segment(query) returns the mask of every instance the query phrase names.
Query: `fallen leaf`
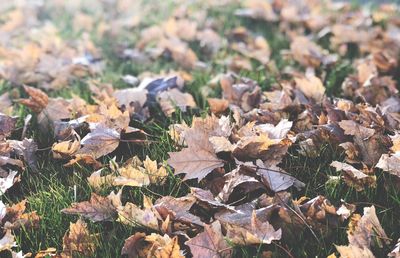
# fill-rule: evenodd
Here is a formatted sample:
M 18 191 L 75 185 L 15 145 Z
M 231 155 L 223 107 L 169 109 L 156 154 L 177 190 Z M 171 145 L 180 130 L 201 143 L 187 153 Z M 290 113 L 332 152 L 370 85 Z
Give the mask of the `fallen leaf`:
M 102 126 L 97 126 L 94 130 L 86 135 L 81 141 L 81 143 L 83 146 L 79 151 L 78 149 L 77 154 L 91 155 L 96 159 L 103 156 L 108 154 L 115 150 L 118 146 L 120 141 L 120 134 L 115 129 L 109 128 Z
M 113 219 L 117 214 L 117 208 L 109 197 L 103 197 L 96 194 L 92 193 L 90 201 L 86 201 L 78 203 L 72 203 L 71 207 L 63 209 L 62 212 L 68 214 L 74 214 L 81 215 L 91 220 L 96 222 L 101 221 L 109 221 Z
M 96 249 L 96 245 L 95 244 L 96 240 L 95 236 L 90 234 L 87 228 L 86 224 L 83 220 L 79 219 L 76 223 L 70 223 L 70 227 L 68 233 L 65 234 L 63 238 L 63 250 L 62 255 L 66 257 L 74 257 L 77 255 L 91 256 L 95 253 Z
M 306 97 L 311 98 L 316 101 L 318 102 L 322 101 L 323 98 L 325 93 L 325 88 L 323 85 L 321 80 L 317 77 L 313 75 L 309 75 L 311 76 L 300 77 L 296 77 L 295 79 L 296 85 L 303 93 Z
M 368 175 L 348 164 L 339 162 L 334 160 L 331 164 L 332 167 L 336 168 L 337 171 L 341 171 L 345 172 L 342 175 L 345 181 L 348 185 L 353 187 L 358 191 L 363 191 L 365 187 L 376 187 L 376 176 L 372 175 Z
M 210 225 L 204 225 L 204 231 L 188 241 L 184 242 L 189 247 L 194 258 L 198 258 L 202 257 L 206 258 L 221 257 L 231 257 L 233 252 L 233 251 L 225 239 L 221 231 L 221 227 L 220 222 L 216 221 Z
M 251 218 L 248 224 L 241 225 L 239 224 L 227 224 L 223 225 L 227 228 L 227 238 L 234 243 L 240 245 L 265 244 L 271 244 L 272 241 L 281 239 L 282 232 L 281 229 L 275 230 L 272 225 L 267 222 L 262 222 L 258 219 L 255 211 L 252 212 Z

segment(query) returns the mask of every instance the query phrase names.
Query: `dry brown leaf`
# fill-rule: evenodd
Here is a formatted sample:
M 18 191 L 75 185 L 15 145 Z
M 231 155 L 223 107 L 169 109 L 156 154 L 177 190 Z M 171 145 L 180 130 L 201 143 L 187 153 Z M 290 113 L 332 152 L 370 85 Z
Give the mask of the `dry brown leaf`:
M 75 165 L 73 164 L 82 163 L 87 165 L 91 165 L 96 169 L 98 169 L 102 167 L 103 165 L 92 156 L 91 155 L 83 154 L 77 154 L 74 159 L 72 159 L 67 163 L 63 166 L 68 167 Z
M 186 112 L 187 107 L 192 108 L 196 107 L 196 104 L 192 95 L 188 93 L 183 93 L 178 89 L 175 88 L 165 91 L 162 92 L 157 95 L 157 100 L 161 107 L 161 108 L 165 115 L 170 116 L 171 116 L 174 111 L 175 111 L 175 107 L 180 109 L 182 112 Z
M 150 235 L 145 237 L 145 241 L 150 243 L 152 247 L 150 247 L 147 255 L 148 257 L 163 258 L 184 258 L 183 252 L 180 249 L 179 242 L 178 244 L 178 239 L 176 236 L 171 239 L 167 234 L 163 236 L 153 233 Z
M 96 248 L 95 241 L 96 243 L 96 237 L 90 234 L 87 228 L 86 224 L 83 220 L 79 219 L 76 223 L 70 223 L 70 227 L 68 233 L 65 234 L 63 240 L 63 248 L 62 257 L 74 257 L 77 255 L 82 255 L 87 257 L 94 255 Z
M 349 228 L 347 232 L 349 242 L 349 246 L 336 246 L 336 247 L 340 254 L 344 257 L 375 257 L 372 253 L 370 249 L 372 245 L 376 244 L 380 247 L 382 247 L 384 243 L 389 243 L 389 240 L 378 219 L 376 215 L 375 209 L 374 205 L 370 207 L 364 207 L 364 214 L 362 217 L 358 214 L 353 215 L 349 224 Z
M 99 221 L 108 221 L 113 219 L 117 214 L 117 207 L 113 201 L 111 195 L 107 197 L 103 197 L 96 194 L 92 193 L 90 201 L 86 201 L 78 203 L 71 204 L 71 207 L 63 209 L 62 212 L 68 214 L 77 214 L 96 222 Z
M 91 132 L 84 137 L 81 141 L 81 144 L 84 146 L 76 153 L 81 155 L 83 154 L 92 156 L 96 159 L 108 154 L 115 150 L 118 146 L 120 141 L 120 133 L 114 129 L 106 127 L 102 125 L 99 125 Z
M 99 170 L 94 172 L 87 178 L 89 185 L 95 189 L 96 190 L 101 190 L 103 186 L 110 186 L 112 185 L 115 178 L 115 176 L 113 175 L 109 175 L 101 176 L 102 169 Z
M 17 182 L 20 180 L 19 177 L 16 176 L 18 172 L 16 171 L 10 171 L 8 175 L 5 177 L 0 178 L 0 196 L 2 195 Z M 4 165 L 2 163 L 1 156 L 0 159 L 0 165 Z
M 157 163 L 156 161 L 152 161 L 147 155 L 146 158 L 143 162 L 143 165 L 146 171 L 145 172 L 149 177 L 149 179 L 151 184 L 156 184 L 161 185 L 165 182 L 166 178 L 168 175 L 168 173 L 165 167 L 164 166 L 160 166 L 158 169 Z
M 15 126 L 17 121 L 17 117 L 13 117 L 0 113 L 0 139 L 10 136 L 11 132 L 15 129 Z
M 334 167 L 337 171 L 341 171 L 345 172 L 342 175 L 344 179 L 344 180 L 348 185 L 353 187 L 358 191 L 362 191 L 367 187 L 376 187 L 376 176 L 372 175 L 368 175 L 348 164 L 339 162 L 337 161 L 333 161 L 330 166 Z
M 317 77 L 313 75 L 309 75 L 311 76 L 297 77 L 295 79 L 296 85 L 303 93 L 306 97 L 311 98 L 316 101 L 318 102 L 322 101 L 323 98 L 325 93 L 325 88 L 323 85 L 321 80 Z
M 278 141 L 273 139 L 269 138 L 267 133 L 261 133 L 263 134 L 242 137 L 236 144 L 233 151 L 233 155 L 240 160 L 252 158 L 261 158 L 270 147 L 272 145 L 278 143 Z
M 81 145 L 80 141 L 79 140 L 71 141 L 73 140 L 69 141 L 65 141 L 57 143 L 54 143 L 52 147 L 53 155 L 54 159 L 55 158 L 59 155 L 62 157 L 70 157 L 74 155 L 79 149 Z
M 341 257 L 346 258 L 375 258 L 375 257 L 371 251 L 370 249 L 363 247 L 365 248 L 361 248 L 353 245 L 346 246 L 342 246 L 334 245 L 341 256 Z
M 258 219 L 255 211 L 252 212 L 251 218 L 248 224 L 241 225 L 237 224 L 228 224 L 224 225 L 227 229 L 227 237 L 234 243 L 240 245 L 265 244 L 270 244 L 274 240 L 280 240 L 282 234 L 281 229 L 275 230 L 272 225 L 267 222 L 262 222 Z
M 159 215 L 155 209 L 143 207 L 145 209 L 141 209 L 134 204 L 128 202 L 124 206 L 118 207 L 118 221 L 124 224 L 131 225 L 136 227 L 139 226 L 149 228 L 155 230 L 159 230 L 159 226 L 158 219 Z
M 211 112 L 215 114 L 218 114 L 223 112 L 228 109 L 229 105 L 229 103 L 228 101 L 224 99 L 212 98 L 208 98 L 207 100 L 210 107 Z
M 123 247 L 121 253 L 121 255 L 127 255 L 128 258 L 135 258 L 140 257 L 140 255 L 143 251 L 144 241 L 144 237 L 147 235 L 144 233 L 138 232 L 126 239 Z
M 400 178 L 400 160 L 398 156 L 399 155 L 395 155 L 383 154 L 382 155 L 375 167 L 379 168 L 391 174 Z
M 203 226 L 204 224 L 200 219 L 200 218 L 194 215 L 189 211 L 196 201 L 194 197 L 190 196 L 175 198 L 171 196 L 164 196 L 156 201 L 154 208 L 156 209 L 163 219 L 165 219 L 169 216 L 172 221 L 179 222 L 186 224 L 191 225 L 191 224 L 199 226 Z
M 221 224 L 217 221 L 216 221 L 210 225 L 204 225 L 204 231 L 188 241 L 185 242 L 185 245 L 189 246 L 189 247 L 194 258 L 207 258 L 222 257 L 220 258 L 227 257 L 231 257 L 233 252 L 232 248 L 229 246 L 223 235 L 221 231 Z

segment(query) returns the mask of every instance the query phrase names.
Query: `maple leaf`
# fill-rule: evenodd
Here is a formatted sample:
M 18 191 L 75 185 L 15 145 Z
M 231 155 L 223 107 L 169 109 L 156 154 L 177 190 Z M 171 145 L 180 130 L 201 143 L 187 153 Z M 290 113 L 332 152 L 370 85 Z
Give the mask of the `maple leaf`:
M 16 171 L 10 171 L 8 175 L 4 178 L 0 178 L 0 196 L 2 195 L 17 182 L 19 181 L 19 177 L 16 177 L 16 176 L 18 172 Z M 0 164 L 2 163 L 0 159 Z
M 400 238 L 399 238 L 395 247 L 388 255 L 388 257 L 393 257 L 397 258 L 400 257 Z
M 227 236 L 233 243 L 241 245 L 262 244 L 270 244 L 274 240 L 280 240 L 282 234 L 281 229 L 275 230 L 272 225 L 267 222 L 262 222 L 258 219 L 255 211 L 253 211 L 251 217 L 250 221 L 244 224 L 223 223 L 227 230 Z
M 115 150 L 118 146 L 120 141 L 120 134 L 115 129 L 104 127 L 106 126 L 99 125 L 91 132 L 86 135 L 81 141 L 81 143 L 83 146 L 79 151 L 78 149 L 77 154 L 83 154 L 92 156 L 96 159 L 103 156 L 108 154 Z
M 393 155 L 386 154 L 382 154 L 382 155 L 375 167 L 379 168 L 391 174 L 400 178 L 400 160 L 397 154 Z
M 193 179 L 197 178 L 199 182 L 202 179 L 206 176 L 216 168 L 222 167 L 224 164 L 223 160 L 220 160 L 215 154 L 213 149 L 200 149 L 203 147 L 199 146 L 198 148 L 186 148 L 179 152 L 169 152 L 170 157 L 167 162 L 175 169 L 175 175 L 185 173 L 184 181 L 185 180 Z
M 165 115 L 170 116 L 171 116 L 174 111 L 175 111 L 175 107 L 179 108 L 181 111 L 186 112 L 186 108 L 188 107 L 192 108 L 196 107 L 196 104 L 194 100 L 193 96 L 188 93 L 183 93 L 177 89 L 175 88 L 159 93 L 157 96 L 157 100 L 161 107 L 161 108 Z
M 163 219 L 167 219 L 168 215 L 173 221 L 177 221 L 182 223 L 191 225 L 191 224 L 199 226 L 203 226 L 204 224 L 199 217 L 193 214 L 189 211 L 193 205 L 196 201 L 195 197 L 189 196 L 185 197 L 175 198 L 171 196 L 166 196 L 161 198 L 156 201 L 154 207 Z
M 147 155 L 146 158 L 143 162 L 143 165 L 146 171 L 145 173 L 149 176 L 150 183 L 155 184 L 162 184 L 165 182 L 166 178 L 168 175 L 168 173 L 165 167 L 164 166 L 160 166 L 158 169 L 157 163 L 156 161 L 152 161 Z
M 263 166 L 259 168 L 257 168 L 256 173 L 260 175 L 262 178 L 263 183 L 271 190 L 275 192 L 277 192 L 285 190 L 292 186 L 294 186 L 298 189 L 304 188 L 305 184 L 290 175 L 285 171 L 280 168 L 275 166 L 276 167 L 273 167 L 267 168 Z M 261 165 L 262 163 L 259 159 L 257 165 Z
M 62 257 L 74 257 L 77 255 L 89 256 L 93 255 L 96 249 L 95 243 L 96 237 L 90 234 L 87 228 L 86 224 L 83 220 L 79 219 L 76 223 L 70 223 L 70 227 L 68 232 L 64 235 L 63 240 L 63 248 Z
M 11 132 L 15 129 L 15 126 L 17 121 L 17 117 L 13 117 L 0 113 L 0 139 L 4 137 L 4 138 L 10 136 Z
M 4 235 L 0 240 L 0 252 L 6 250 L 11 250 L 11 248 L 16 246 L 15 238 L 13 234 L 12 235 L 11 230 L 6 230 L 5 234 Z
M 198 258 L 202 257 L 206 258 L 223 257 L 231 257 L 233 251 L 225 239 L 221 231 L 221 224 L 217 221 L 216 221 L 210 225 L 204 225 L 204 231 L 184 243 L 189 247 L 194 258 Z
M 158 217 L 160 216 L 155 209 L 148 207 L 143 209 L 143 210 L 138 207 L 135 204 L 127 202 L 124 206 L 118 207 L 118 220 L 122 223 L 134 226 L 138 226 L 145 227 L 156 230 L 159 230 Z
M 233 155 L 237 158 L 239 159 L 260 158 L 264 155 L 265 151 L 267 151 L 271 145 L 278 143 L 278 141 L 274 139 L 270 139 L 266 133 L 262 134 L 242 137 L 239 142 L 237 142 L 233 151 Z
M 178 243 L 178 239 L 175 235 L 172 239 L 167 235 L 162 236 L 158 234 L 153 233 L 150 235 L 145 237 L 145 241 L 149 242 L 151 245 L 148 252 L 148 257 L 165 258 L 184 258 L 183 252 L 180 249 L 180 247 Z
M 363 162 L 369 166 L 374 165 L 377 163 L 382 154 L 386 152 L 385 142 L 384 137 L 380 134 L 376 133 L 374 129 L 368 128 L 361 125 L 351 120 L 343 120 L 339 122 L 340 127 L 344 130 L 345 134 L 353 136 L 355 145 L 359 148 L 360 152 L 359 152 Z
M 126 255 L 130 258 L 134 258 L 139 257 L 139 253 L 143 252 L 144 241 L 144 237 L 147 235 L 144 233 L 138 232 L 126 239 L 123 247 L 121 251 L 121 255 Z
M 70 140 L 68 141 L 63 141 L 58 143 L 54 143 L 52 147 L 53 155 L 53 156 L 58 157 L 56 156 L 60 155 L 60 157 L 70 157 L 72 156 L 80 149 L 81 145 L 80 141 L 78 140 Z
M 318 102 L 322 100 L 325 93 L 325 88 L 322 83 L 320 79 L 318 77 L 311 75 L 312 76 L 303 77 L 299 77 L 295 78 L 296 85 L 304 94 L 306 96 L 313 99 Z
M 332 167 L 336 168 L 337 171 L 343 171 L 343 177 L 346 183 L 350 186 L 354 187 L 357 191 L 363 191 L 365 186 L 371 187 L 375 187 L 376 185 L 376 176 L 372 175 L 368 175 L 348 164 L 339 162 L 334 160 L 331 164 Z
M 380 247 L 382 247 L 382 242 L 387 243 L 389 242 L 388 238 L 379 221 L 376 215 L 375 209 L 374 205 L 370 207 L 364 207 L 364 214 L 362 217 L 358 214 L 354 214 L 351 219 L 347 233 L 349 244 L 348 246 L 336 246 L 336 247 L 340 254 L 344 257 L 375 257 L 372 253 L 370 249 L 372 244 L 376 243 Z
M 90 200 L 78 203 L 73 203 L 70 208 L 66 208 L 62 210 L 63 213 L 70 214 L 77 214 L 96 222 L 101 221 L 107 221 L 111 220 L 116 216 L 117 212 L 117 207 L 113 201 L 110 197 L 103 197 L 96 194 L 92 193 Z
M 90 186 L 97 190 L 99 190 L 104 186 L 111 186 L 115 178 L 115 176 L 113 175 L 109 175 L 101 176 L 102 169 L 99 170 L 94 172 L 87 178 L 87 179 Z
M 118 169 L 119 175 L 120 176 L 115 177 L 113 181 L 113 185 L 120 186 L 145 186 L 150 184 L 150 180 L 149 176 L 143 168 L 134 166 L 128 163 L 122 167 Z

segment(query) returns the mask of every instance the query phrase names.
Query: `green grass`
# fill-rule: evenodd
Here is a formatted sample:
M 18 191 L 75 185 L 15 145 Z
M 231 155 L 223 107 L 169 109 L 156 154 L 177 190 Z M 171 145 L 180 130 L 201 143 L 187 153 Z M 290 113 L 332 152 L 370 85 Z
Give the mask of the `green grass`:
M 32 137 L 39 143 L 39 172 L 35 173 L 28 169 L 23 173 L 21 182 L 16 189 L 5 195 L 8 201 L 14 203 L 26 198 L 28 202 L 28 211 L 36 211 L 41 218 L 39 229 L 22 229 L 17 236 L 17 241 L 24 252 L 35 252 L 52 247 L 62 250 L 62 239 L 70 223 L 77 221 L 77 216 L 63 214 L 59 211 L 69 206 L 72 202 L 88 200 L 92 190 L 85 179 L 94 171 L 86 167 L 65 168 L 62 161 L 52 160 L 49 145 L 52 141 L 51 136 L 41 134 L 34 119 L 28 131 L 28 136 Z M 283 168 L 308 185 L 301 192 L 293 191 L 294 199 L 303 196 L 313 197 L 323 195 L 337 206 L 342 198 L 347 202 L 363 205 L 376 205 L 378 216 L 389 238 L 396 239 L 400 236 L 398 231 L 400 208 L 400 192 L 386 174 L 378 173 L 378 186 L 386 185 L 387 192 L 377 188 L 358 192 L 346 186 L 342 181 L 335 185 L 324 184 L 330 175 L 339 175 L 328 165 L 334 160 L 343 160 L 343 152 L 328 145 L 323 145 L 320 151 L 320 158 L 313 159 L 302 156 L 293 148 L 283 163 Z M 199 91 L 215 75 L 226 70 L 224 66 L 212 63 L 212 69 L 191 73 L 194 79 L 187 87 L 187 91 L 193 94 L 199 108 L 185 114 L 178 112 L 171 118 L 155 117 L 145 124 L 135 120 L 132 125 L 145 130 L 149 135 L 150 142 L 142 145 L 129 143 L 130 156 L 137 155 L 141 158 L 149 157 L 161 162 L 168 158 L 168 152 L 176 150 L 174 145 L 167 133 L 168 126 L 173 123 L 190 122 L 193 115 L 201 115 L 207 112 L 207 103 Z M 159 72 L 163 70 L 177 68 L 174 63 L 164 60 L 158 60 L 146 65 L 136 64 L 130 61 L 122 61 L 116 57 L 115 48 L 116 42 L 128 40 L 133 44 L 141 28 L 134 28 L 131 35 L 122 35 L 121 39 L 99 38 L 92 34 L 93 39 L 101 48 L 107 64 L 107 68 L 104 73 L 95 78 L 101 81 L 111 83 L 117 88 L 128 87 L 119 79 L 126 74 L 137 75 L 145 71 Z M 268 41 L 272 50 L 272 58 L 280 70 L 286 63 L 281 57 L 278 51 L 289 48 L 289 42 L 274 24 L 268 25 L 242 18 L 231 18 L 236 7 L 230 8 L 217 8 L 209 11 L 209 15 L 217 20 L 224 21 L 219 29 L 221 36 L 231 29 L 240 25 L 250 27 L 254 34 L 263 35 Z M 316 242 L 310 231 L 306 229 L 284 244 L 283 248 L 289 250 L 294 257 L 325 257 L 335 251 L 333 244 L 347 244 L 345 223 L 325 238 L 321 238 Z M 98 235 L 97 254 L 103 257 L 118 257 L 125 239 L 138 230 L 116 222 L 96 223 L 88 222 L 91 232 Z M 189 186 L 170 172 L 166 185 L 137 188 L 124 188 L 124 199 L 141 205 L 143 194 L 155 199 L 165 195 L 182 196 L 188 192 Z M 340 96 L 341 92 L 340 86 L 346 76 L 353 71 L 349 62 L 354 56 L 350 55 L 329 69 L 325 84 L 328 96 Z M 92 99 L 85 80 L 74 81 L 70 87 L 48 94 L 54 97 L 58 96 L 68 98 L 75 94 L 90 102 Z M 79 36 L 81 32 L 74 30 L 68 13 L 61 15 L 51 15 L 47 17 L 53 20 L 61 32 L 61 36 L 67 41 Z M 263 90 L 270 88 L 278 76 L 263 69 L 241 74 L 258 81 Z M 262 249 L 235 247 L 235 256 L 250 257 L 260 255 Z M 3 81 L 0 86 L 0 93 L 11 90 L 22 97 L 26 96 L 24 92 Z M 143 23 L 148 24 L 158 23 L 167 17 L 168 11 L 150 17 Z M 16 113 L 21 117 L 18 125 L 22 126 L 24 117 L 31 112 L 18 104 Z M 282 247 L 271 245 L 276 257 L 288 257 Z M 387 254 L 388 248 L 374 250 L 379 258 Z M 220 96 L 220 89 L 215 89 L 211 96 Z M 114 188 L 104 189 L 104 194 L 109 193 Z M 221 56 L 227 54 L 221 49 Z M 197 186 L 191 182 L 190 186 Z M 124 158 L 118 155 L 117 159 Z

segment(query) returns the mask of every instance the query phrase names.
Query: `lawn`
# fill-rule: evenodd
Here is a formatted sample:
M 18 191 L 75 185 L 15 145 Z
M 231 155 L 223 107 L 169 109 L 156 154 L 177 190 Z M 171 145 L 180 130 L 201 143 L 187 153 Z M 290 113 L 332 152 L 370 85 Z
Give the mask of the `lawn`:
M 331 257 L 400 257 L 400 154 L 400 105 L 399 90 L 400 24 L 399 7 L 395 4 L 364 4 L 306 0 L 302 1 L 224 0 L 217 1 L 91 0 L 54 1 L 50 0 L 0 1 L 0 216 L 1 220 L 0 257 Z

